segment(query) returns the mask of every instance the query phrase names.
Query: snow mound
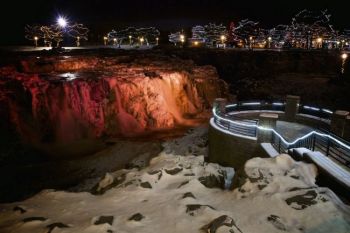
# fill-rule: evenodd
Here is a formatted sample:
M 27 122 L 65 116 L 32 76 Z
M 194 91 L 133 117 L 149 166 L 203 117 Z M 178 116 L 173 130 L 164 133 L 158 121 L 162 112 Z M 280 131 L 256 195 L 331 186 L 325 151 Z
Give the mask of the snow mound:
M 164 232 L 225 232 L 230 233 L 293 232 L 322 232 L 343 233 L 350 232 L 349 207 L 345 206 L 329 189 L 320 188 L 315 185 L 316 169 L 313 165 L 296 162 L 287 155 L 281 155 L 271 159 L 255 158 L 247 162 L 244 170 L 237 173 L 235 190 L 225 190 L 209 185 L 216 183 L 222 185 L 228 176 L 227 170 L 219 165 L 204 162 L 204 156 L 179 156 L 162 152 L 159 156 L 152 159 L 149 166 L 144 169 L 121 170 L 106 174 L 92 190 L 93 194 L 86 192 L 72 193 L 47 190 L 23 202 L 0 205 L 0 233 L 12 232 L 21 233 L 27 232 L 82 233 L 116 232 L 120 233 L 139 232 L 145 233 Z

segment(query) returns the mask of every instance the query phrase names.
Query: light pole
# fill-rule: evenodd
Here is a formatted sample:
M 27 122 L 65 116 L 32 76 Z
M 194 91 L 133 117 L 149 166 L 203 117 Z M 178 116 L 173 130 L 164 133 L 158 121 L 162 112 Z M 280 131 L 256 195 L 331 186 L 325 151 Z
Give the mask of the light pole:
M 76 42 L 77 47 L 81 46 L 80 45 L 80 37 L 78 36 L 77 35 Z
M 347 53 L 343 53 L 341 56 L 342 62 L 341 70 L 341 74 L 344 74 L 345 70 L 345 63 L 348 57 L 348 54 Z
M 249 38 L 249 48 L 252 49 L 253 48 L 252 44 L 253 42 L 253 38 L 251 35 Z
M 317 42 L 318 46 L 316 47 L 321 48 L 322 48 L 322 44 L 323 40 L 320 36 L 318 39 L 317 37 Z
M 270 35 L 268 38 L 268 48 L 271 48 L 271 44 L 272 38 Z
M 156 44 L 158 47 L 159 43 L 159 39 L 160 38 L 156 37 Z
M 182 45 L 182 48 L 184 46 L 185 38 L 185 37 L 182 33 L 180 36 L 180 41 Z
M 339 48 L 340 42 L 341 41 L 337 41 L 336 44 L 337 44 L 337 48 Z
M 220 40 L 221 38 L 221 43 L 223 46 L 224 49 L 226 45 L 225 46 L 226 36 L 225 35 L 221 35 Z
M 131 47 L 132 40 L 132 36 L 130 34 L 128 38 L 129 38 L 129 44 Z
M 140 39 L 140 46 L 143 46 L 144 38 L 142 36 Z
M 103 37 L 104 43 L 105 47 L 107 45 L 108 37 L 106 36 Z
M 113 40 L 113 45 L 116 45 L 117 41 L 117 39 L 115 37 Z
M 342 40 L 341 43 L 341 48 L 343 49 L 345 44 L 345 40 Z
M 40 39 L 36 36 L 34 36 L 33 40 L 34 38 L 35 47 L 39 46 L 38 45 L 38 39 Z

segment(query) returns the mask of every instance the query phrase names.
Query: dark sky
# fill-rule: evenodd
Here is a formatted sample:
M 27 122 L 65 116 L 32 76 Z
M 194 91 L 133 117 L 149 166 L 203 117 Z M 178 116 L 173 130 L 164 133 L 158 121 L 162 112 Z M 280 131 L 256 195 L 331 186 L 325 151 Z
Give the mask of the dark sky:
M 118 28 L 129 25 L 144 26 L 154 25 L 164 30 L 172 30 L 184 28 L 200 23 L 214 22 L 228 24 L 231 20 L 236 22 L 241 19 L 249 18 L 260 22 L 262 27 L 271 27 L 280 23 L 288 23 L 293 15 L 299 11 L 305 8 L 316 10 L 324 9 L 328 9 L 332 15 L 332 20 L 334 25 L 339 28 L 350 27 L 350 10 L 346 6 L 347 0 L 331 0 L 327 1 L 321 0 L 288 0 L 271 1 L 267 0 L 254 1 L 246 0 L 137 0 L 21 0 L 2 0 L 0 10 L 0 22 L 2 30 L 0 34 L 0 44 L 11 44 L 26 43 L 23 39 L 25 24 L 31 24 L 35 23 L 46 24 L 54 23 L 57 15 L 62 14 L 66 15 L 71 21 L 75 21 L 83 23 L 89 26 L 93 35 L 102 34 L 107 32 L 113 28 Z

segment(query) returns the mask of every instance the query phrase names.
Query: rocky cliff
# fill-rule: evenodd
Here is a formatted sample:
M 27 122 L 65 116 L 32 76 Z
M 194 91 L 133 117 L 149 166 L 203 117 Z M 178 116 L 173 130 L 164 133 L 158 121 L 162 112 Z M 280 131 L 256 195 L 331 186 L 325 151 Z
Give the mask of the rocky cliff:
M 24 58 L 15 65 L 0 68 L 0 114 L 3 127 L 13 126 L 22 138 L 30 141 L 49 142 L 57 141 L 66 142 L 83 138 L 94 138 L 104 136 L 131 136 L 152 130 L 167 129 L 180 125 L 192 125 L 198 117 L 209 110 L 214 98 L 228 96 L 228 89 L 226 83 L 219 79 L 215 68 L 211 66 L 196 66 L 191 60 L 182 60 L 165 56 L 122 56 L 102 57 L 86 56 L 51 56 Z

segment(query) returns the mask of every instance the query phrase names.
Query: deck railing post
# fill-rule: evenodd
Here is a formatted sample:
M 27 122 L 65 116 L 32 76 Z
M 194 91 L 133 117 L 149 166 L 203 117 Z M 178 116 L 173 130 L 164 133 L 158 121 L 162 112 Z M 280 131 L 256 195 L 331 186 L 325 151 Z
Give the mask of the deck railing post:
M 315 133 L 312 138 L 312 151 L 315 151 L 316 135 Z
M 259 115 L 259 126 L 261 127 L 263 127 L 258 129 L 257 138 L 258 136 L 258 142 L 261 143 L 269 142 L 271 141 L 271 137 L 270 130 L 265 130 L 265 128 L 268 129 L 276 129 L 276 123 L 278 119 L 278 114 L 264 113 L 263 113 Z
M 346 132 L 345 132 L 347 120 L 350 113 L 347 111 L 338 110 L 334 112 L 331 119 L 331 132 L 340 137 L 344 137 L 345 134 L 346 136 Z
M 293 122 L 295 121 L 296 115 L 297 115 L 299 111 L 299 107 L 300 97 L 298 96 L 287 95 L 286 99 L 285 112 L 285 117 L 286 121 Z
M 278 151 L 280 154 L 281 152 L 281 138 L 279 138 Z
M 327 136 L 327 143 L 326 156 L 329 156 L 330 142 L 330 140 Z
M 213 107 L 216 108 L 218 112 L 222 115 L 226 114 L 226 111 L 227 99 L 223 98 L 217 98 L 214 100 Z

